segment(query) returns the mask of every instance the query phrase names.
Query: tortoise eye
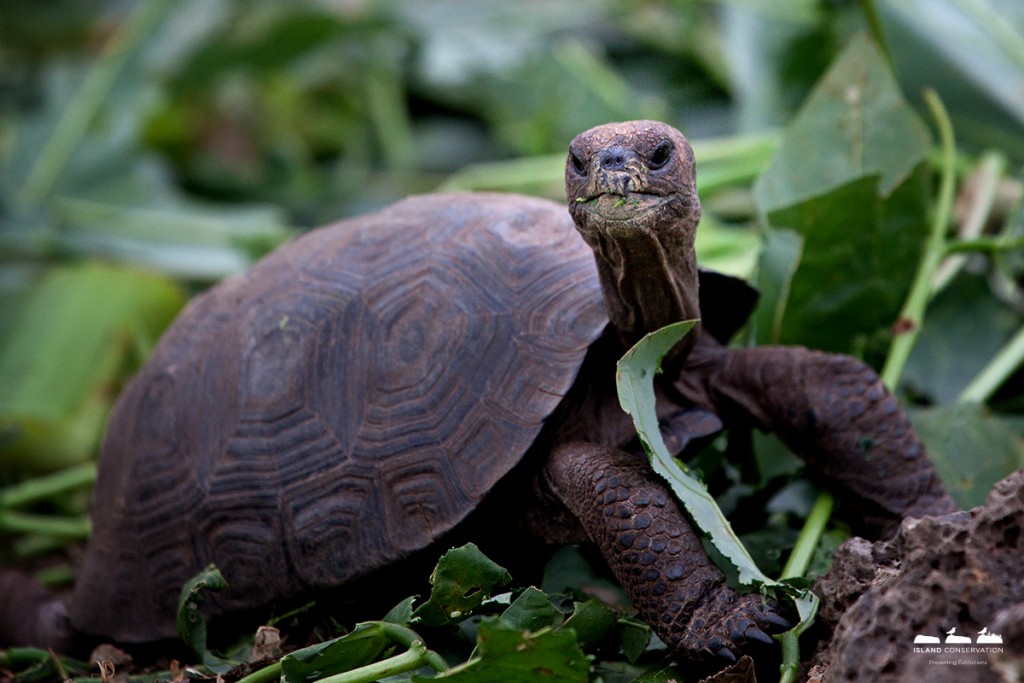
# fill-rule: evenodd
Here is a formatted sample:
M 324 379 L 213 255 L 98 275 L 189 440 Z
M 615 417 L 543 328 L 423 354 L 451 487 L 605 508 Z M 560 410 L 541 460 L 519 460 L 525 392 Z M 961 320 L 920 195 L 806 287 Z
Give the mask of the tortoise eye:
M 665 166 L 671 157 L 674 146 L 669 140 L 665 140 L 655 149 L 650 158 L 649 166 L 652 170 L 656 170 Z
M 583 176 L 587 176 L 587 167 L 581 159 L 571 149 L 569 152 L 569 157 L 572 165 L 577 173 Z

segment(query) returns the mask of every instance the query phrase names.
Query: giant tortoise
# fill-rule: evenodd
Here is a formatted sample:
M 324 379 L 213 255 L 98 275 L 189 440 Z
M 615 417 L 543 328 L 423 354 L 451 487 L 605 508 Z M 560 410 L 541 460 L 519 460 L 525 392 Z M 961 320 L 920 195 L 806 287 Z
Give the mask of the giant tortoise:
M 601 126 L 578 135 L 569 147 L 565 176 L 568 208 L 549 201 L 503 194 L 436 194 L 409 198 L 377 213 L 311 231 L 193 300 L 116 403 L 103 444 L 93 514 L 94 532 L 67 608 L 56 599 L 19 610 L 20 639 L 46 644 L 84 633 L 130 644 L 174 637 L 176 602 L 183 584 L 211 561 L 218 565 L 231 587 L 209 600 L 212 617 L 281 604 L 314 595 L 338 595 L 385 568 L 448 547 L 456 537 L 498 538 L 506 551 L 526 542 L 594 542 L 642 617 L 680 658 L 731 659 L 750 641 L 765 641 L 787 623 L 771 602 L 732 591 L 671 495 L 635 450 L 633 425 L 616 403 L 615 359 L 644 334 L 678 320 L 703 320 L 671 354 L 657 383 L 660 416 L 667 439 L 679 445 L 728 424 L 773 431 L 877 531 L 894 526 L 903 516 L 942 513 L 955 508 L 896 401 L 866 364 L 849 357 L 787 347 L 728 349 L 725 343 L 750 312 L 753 298 L 746 284 L 697 269 L 693 241 L 701 213 L 691 147 L 679 131 L 659 122 L 637 121 Z

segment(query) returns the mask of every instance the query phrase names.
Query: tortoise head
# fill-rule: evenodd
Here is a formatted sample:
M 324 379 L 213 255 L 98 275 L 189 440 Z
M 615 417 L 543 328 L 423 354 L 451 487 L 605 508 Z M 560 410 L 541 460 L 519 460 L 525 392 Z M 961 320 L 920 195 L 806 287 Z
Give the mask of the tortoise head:
M 593 246 L 604 238 L 627 241 L 638 232 L 655 232 L 662 241 L 674 244 L 680 240 L 692 242 L 701 211 L 695 183 L 695 168 L 693 151 L 685 136 L 673 127 L 656 121 L 631 121 L 602 125 L 581 133 L 570 143 L 565 174 L 566 191 L 571 215 L 585 240 Z
M 694 154 L 689 143 L 677 129 L 656 121 L 633 121 L 603 125 L 581 133 L 570 143 L 565 174 L 568 209 L 582 237 L 593 248 L 611 321 L 626 346 L 633 343 L 643 335 L 675 321 L 700 318 L 694 239 L 702 210 L 696 191 Z M 675 353 L 684 357 L 692 340 Z

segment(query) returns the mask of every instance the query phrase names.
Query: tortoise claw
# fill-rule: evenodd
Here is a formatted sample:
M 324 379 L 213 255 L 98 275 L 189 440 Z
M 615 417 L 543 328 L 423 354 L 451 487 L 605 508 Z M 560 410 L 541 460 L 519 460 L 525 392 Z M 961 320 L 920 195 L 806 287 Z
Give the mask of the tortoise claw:
M 790 621 L 774 611 L 769 609 L 764 612 L 763 620 L 781 632 L 789 630 L 794 626 Z
M 691 645 L 693 653 L 702 652 L 704 657 L 711 656 L 719 660 L 737 661 L 740 651 L 749 647 L 755 648 L 774 644 L 773 634 L 790 628 L 790 621 L 779 614 L 780 608 L 773 602 L 755 594 L 737 595 L 729 591 L 722 591 L 714 600 L 703 607 L 709 611 L 701 614 L 699 619 L 691 620 L 689 634 L 698 636 Z M 715 607 L 722 611 L 711 612 Z
M 765 644 L 771 644 L 774 642 L 772 637 L 756 626 L 751 626 L 740 634 L 741 638 L 747 640 L 747 641 L 758 642 Z
M 738 661 L 736 654 L 727 646 L 723 646 L 715 651 L 716 656 L 721 659 L 726 660 L 730 663 L 734 663 Z

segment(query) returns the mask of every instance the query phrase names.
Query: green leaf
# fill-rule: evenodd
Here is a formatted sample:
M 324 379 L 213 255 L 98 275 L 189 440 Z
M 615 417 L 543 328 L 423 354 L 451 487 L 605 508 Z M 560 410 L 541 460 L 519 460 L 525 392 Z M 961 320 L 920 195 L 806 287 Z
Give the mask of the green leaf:
M 768 225 L 767 253 L 762 258 L 766 302 L 758 314 L 756 330 L 758 343 L 803 344 L 814 348 L 865 355 L 881 350 L 916 272 L 927 228 L 929 134 L 920 119 L 905 101 L 885 59 L 871 40 L 860 36 L 850 43 L 819 83 L 786 131 L 773 160 L 754 185 L 758 211 Z M 791 244 L 789 237 L 777 236 L 775 230 L 794 231 L 803 241 L 800 249 Z
M 148 353 L 157 338 L 184 304 L 185 298 L 179 287 L 168 279 L 144 271 L 87 261 L 81 265 L 54 267 L 27 289 L 13 316 L 12 328 L 0 349 L 0 374 L 4 385 L 0 397 L 0 459 L 6 467 L 32 471 L 53 470 L 81 462 L 91 456 L 99 440 L 115 388 Z
M 961 507 L 967 509 L 983 504 L 992 485 L 1014 471 L 1024 466 L 1024 438 L 1004 421 L 981 405 L 969 403 L 911 411 L 910 416 L 915 429 L 927 446 L 928 453 L 947 489 Z
M 584 649 L 593 647 L 606 637 L 615 625 L 617 620 L 614 612 L 598 600 L 592 599 L 583 602 L 574 602 L 574 611 L 561 627 L 571 629 L 576 633 L 577 640 Z
M 901 185 L 885 200 L 879 195 L 878 176 L 867 176 L 795 205 L 774 211 L 767 216 L 773 227 L 795 231 L 803 241 L 797 264 L 784 290 L 786 294 L 768 314 L 772 314 L 770 336 L 763 335 L 759 324 L 759 342 L 802 344 L 818 349 L 848 352 L 855 350 L 855 342 L 888 333 L 899 312 L 915 273 L 926 233 L 926 169 L 922 163 L 908 181 Z
M 533 587 L 529 587 L 519 595 L 501 615 L 501 619 L 509 625 L 524 630 L 535 632 L 547 627 L 554 627 L 560 625 L 563 620 L 563 615 L 552 605 L 550 600 L 545 593 Z
M 695 321 L 685 321 L 667 326 L 645 336 L 620 359 L 617 366 L 617 380 L 619 401 L 625 411 L 632 416 L 642 443 L 649 456 L 652 469 L 666 480 L 697 525 L 710 537 L 712 542 L 726 558 L 736 566 L 741 583 L 771 583 L 771 579 L 759 570 L 741 543 L 704 484 L 691 476 L 672 457 L 662 441 L 655 405 L 653 378 L 660 370 L 660 360 L 695 326 Z
M 414 670 L 426 665 L 437 671 L 445 671 L 448 667 L 438 654 L 428 650 L 419 635 L 407 627 L 383 621 L 358 623 L 353 631 L 344 636 L 295 651 L 280 660 L 281 683 L 309 683 L 329 679 L 336 682 L 367 683 Z M 381 655 L 394 644 L 405 651 L 385 659 L 380 659 Z
M 956 402 L 960 393 L 1021 327 L 1024 320 L 1020 314 L 994 296 L 986 275 L 962 273 L 929 303 L 925 324 L 910 356 L 901 380 L 912 389 L 914 394 L 926 397 L 930 402 L 946 406 Z
M 412 677 L 415 682 L 450 680 L 460 683 L 491 683 L 498 680 L 504 683 L 535 683 L 539 681 L 558 683 L 584 682 L 588 680 L 589 662 L 577 643 L 576 636 L 570 631 L 545 629 L 534 634 L 508 625 L 498 618 L 481 622 L 478 632 L 477 657 L 434 678 Z
M 851 41 L 822 79 L 784 133 L 782 142 L 772 161 L 754 186 L 759 210 L 765 214 L 800 203 L 867 176 L 880 176 L 880 193 L 886 197 L 909 176 L 914 168 L 925 159 L 929 151 L 930 139 L 924 124 L 906 103 L 884 58 L 874 43 L 864 35 Z
M 652 634 L 650 626 L 643 622 L 627 618 L 623 618 L 618 621 L 623 653 L 629 662 L 636 662 L 649 645 Z
M 439 561 L 430 578 L 432 589 L 429 600 L 415 610 L 414 617 L 421 623 L 431 626 L 441 625 L 460 620 L 493 594 L 494 589 L 511 581 L 511 577 L 506 570 L 489 559 L 473 543 L 458 548 L 449 550 Z
M 671 457 L 660 434 L 653 380 L 660 369 L 661 359 L 695 326 L 695 321 L 684 321 L 669 325 L 646 335 L 622 356 L 617 365 L 617 387 L 620 404 L 633 419 L 635 427 L 654 471 L 665 479 L 694 522 L 710 539 L 712 544 L 734 567 L 742 584 L 758 584 L 763 590 L 774 589 L 793 598 L 800 620 L 799 624 L 782 636 L 792 644 L 801 632 L 809 626 L 817 610 L 818 598 L 810 592 L 769 578 L 757 566 L 703 483 L 693 478 L 681 463 Z
M 200 609 L 200 605 L 205 601 L 204 590 L 221 591 L 229 586 L 215 564 L 210 564 L 201 572 L 190 579 L 183 587 L 179 598 L 176 624 L 178 636 L 203 660 L 207 659 L 208 653 L 206 648 L 207 638 L 207 625 L 205 616 Z
M 754 315 L 755 337 L 762 343 L 778 343 L 782 333 L 782 320 L 788 304 L 792 281 L 800 262 L 804 244 L 804 239 L 797 231 L 785 229 L 772 229 L 766 231 L 757 266 L 757 288 L 760 295 L 760 300 Z
M 409 596 L 390 610 L 381 621 L 398 624 L 408 624 L 412 622 L 414 611 L 413 606 L 417 596 Z
M 581 599 L 594 595 L 600 595 L 604 601 L 614 607 L 624 607 L 629 604 L 629 600 L 621 586 L 600 572 L 584 555 L 577 546 L 567 546 L 556 551 L 546 565 L 541 588 L 548 594 L 566 594 Z
M 377 622 L 359 623 L 348 635 L 291 652 L 281 659 L 281 672 L 288 683 L 297 683 L 316 680 L 339 673 L 346 672 L 376 661 L 392 641 L 385 636 Z

